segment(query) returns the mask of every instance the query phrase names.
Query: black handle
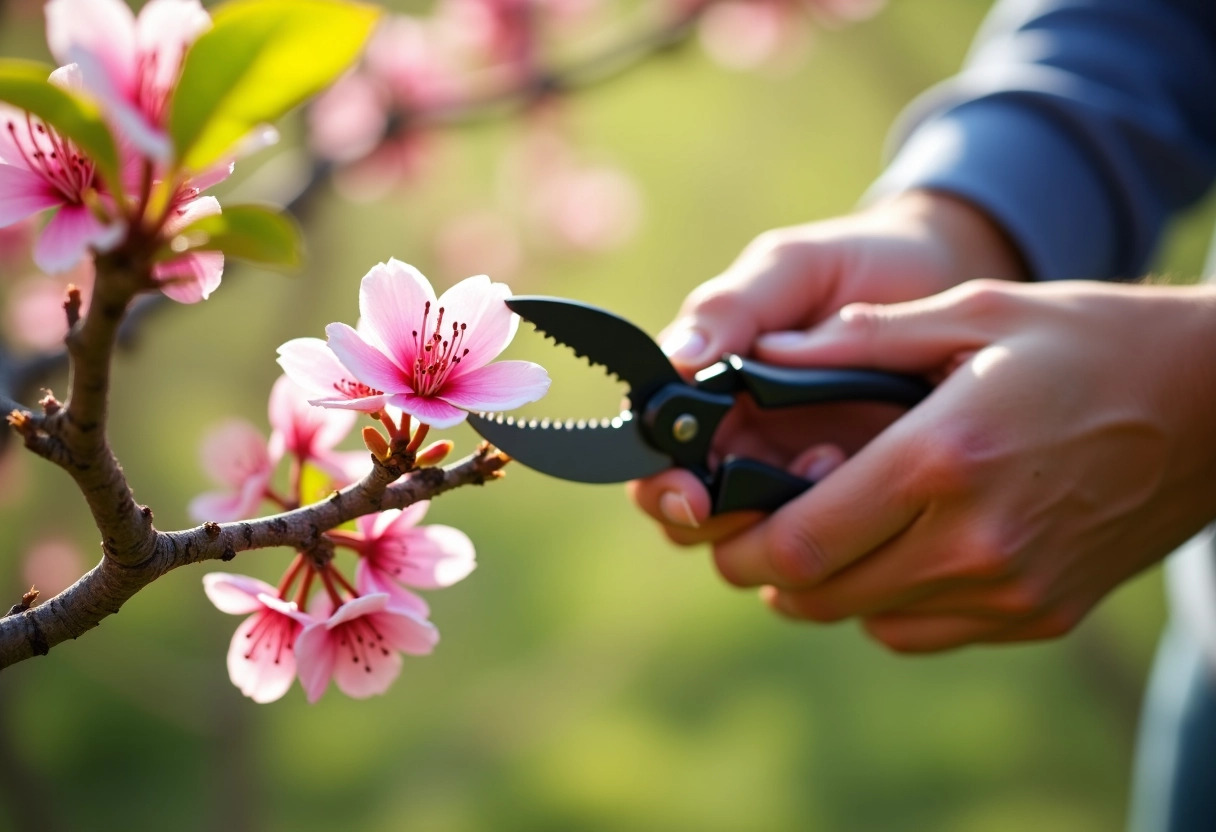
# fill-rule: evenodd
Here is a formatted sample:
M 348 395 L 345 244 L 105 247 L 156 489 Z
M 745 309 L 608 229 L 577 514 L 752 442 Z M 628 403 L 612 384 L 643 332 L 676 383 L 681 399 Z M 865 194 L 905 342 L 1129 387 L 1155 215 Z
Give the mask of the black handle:
M 738 510 L 758 510 L 770 513 L 812 487 L 813 483 L 775 467 L 751 459 L 741 458 L 728 458 L 717 469 L 707 483 L 713 500 L 712 514 L 716 515 Z
M 846 368 L 795 368 L 770 365 L 729 354 L 723 361 L 697 374 L 700 389 L 716 392 L 736 392 L 742 390 L 749 392 L 761 407 L 772 408 L 808 404 L 845 401 L 871 401 L 913 406 L 926 397 L 934 388 L 919 377 L 873 370 Z

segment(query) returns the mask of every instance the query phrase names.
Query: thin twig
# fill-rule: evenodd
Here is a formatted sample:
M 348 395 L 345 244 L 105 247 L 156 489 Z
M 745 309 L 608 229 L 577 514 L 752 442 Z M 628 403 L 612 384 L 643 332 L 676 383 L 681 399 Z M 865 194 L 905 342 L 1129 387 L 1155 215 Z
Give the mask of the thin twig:
M 306 550 L 316 545 L 325 532 L 361 515 L 392 508 L 403 508 L 465 485 L 479 485 L 498 478 L 509 458 L 484 445 L 476 453 L 446 468 L 421 468 L 390 484 L 396 472 L 378 463 L 364 479 L 315 504 L 284 513 L 248 521 L 221 524 L 207 523 L 191 529 L 172 532 L 153 532 L 152 554 L 143 562 L 127 566 L 104 554 L 101 562 L 70 587 L 45 603 L 0 620 L 0 669 L 36 655 L 44 655 L 61 642 L 82 636 L 148 584 L 175 568 L 208 560 L 231 561 L 240 551 L 283 546 Z

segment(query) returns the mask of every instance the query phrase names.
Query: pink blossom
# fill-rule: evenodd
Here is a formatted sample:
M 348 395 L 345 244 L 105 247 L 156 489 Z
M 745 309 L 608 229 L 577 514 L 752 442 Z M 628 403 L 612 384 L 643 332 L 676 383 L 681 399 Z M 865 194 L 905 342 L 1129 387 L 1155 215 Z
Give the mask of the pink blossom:
M 357 586 L 362 593 L 387 593 L 397 606 L 424 616 L 430 615 L 426 601 L 404 588 L 433 589 L 448 587 L 467 577 L 475 567 L 475 549 L 469 537 L 454 527 L 439 525 L 418 526 L 430 503 L 422 501 L 402 510 L 388 510 L 378 514 L 359 517 L 356 522 L 362 541 L 352 544 L 361 555 L 357 569 Z
M 87 312 L 94 278 L 94 266 L 91 260 L 83 259 L 73 269 L 62 275 L 53 277 L 39 274 L 31 275 L 13 283 L 6 310 L 7 330 L 15 342 L 35 350 L 47 350 L 61 343 L 69 330 L 64 305 L 68 284 L 75 285 L 82 293 L 81 315 Z
M 327 326 L 328 346 L 360 387 L 352 392 L 339 388 L 325 397 L 312 400 L 317 405 L 375 412 L 386 401 L 426 424 L 441 428 L 454 426 L 465 419 L 469 410 L 508 410 L 538 399 L 548 391 L 549 377 L 541 366 L 525 361 L 490 362 L 511 342 L 519 321 L 504 303 L 511 290 L 481 274 L 459 282 L 437 299 L 428 281 L 414 268 L 394 259 L 373 267 L 362 280 L 360 294 L 362 333 L 341 322 Z M 306 378 L 296 378 L 307 389 L 332 384 L 332 368 L 316 361 L 303 367 L 293 362 L 283 364 L 290 376 L 294 365 L 305 372 Z
M 737 70 L 751 70 L 767 67 L 779 70 L 795 68 L 806 54 L 810 33 L 800 2 L 793 0 L 730 0 L 714 5 L 705 12 L 699 27 L 700 40 L 709 56 L 724 67 Z
M 281 698 L 289 689 L 296 675 L 297 661 L 297 640 L 304 627 L 315 622 L 310 616 L 298 610 L 296 604 L 280 599 L 275 588 L 259 580 L 245 576 L 223 573 L 210 573 L 203 577 L 204 588 L 208 597 L 221 612 L 237 615 L 250 615 L 238 627 L 231 640 L 227 658 L 227 664 L 231 681 L 246 696 L 259 703 L 268 703 Z
M 0 228 L 12 225 L 47 210 L 59 209 L 40 234 L 34 250 L 34 262 L 45 272 L 63 272 L 76 265 L 89 248 L 104 250 L 117 243 L 123 232 L 122 224 L 100 220 L 89 203 L 99 184 L 93 162 L 79 151 L 75 145 L 31 115 L 0 104 Z
M 432 624 L 415 614 L 392 605 L 388 594 L 378 593 L 353 598 L 333 609 L 333 602 L 324 594 L 318 595 L 312 612 L 318 620 L 304 628 L 294 645 L 300 680 L 309 702 L 316 702 L 325 691 L 331 678 L 342 692 L 353 698 L 365 698 L 385 692 L 399 674 L 402 666 L 401 653 L 416 655 L 430 654 L 438 640 L 438 632 Z
M 254 516 L 266 495 L 273 471 L 273 463 L 262 434 L 250 424 L 242 420 L 230 420 L 211 430 L 204 438 L 201 449 L 201 461 L 204 468 L 214 481 L 228 487 L 224 491 L 204 493 L 191 501 L 188 509 L 190 516 L 199 521 L 227 522 Z
M 311 462 L 332 478 L 339 487 L 353 482 L 362 476 L 371 465 L 366 451 L 342 452 L 334 449 L 348 434 L 357 420 L 357 413 L 347 410 L 317 408 L 309 404 L 307 392 L 288 377 L 281 375 L 272 388 L 269 401 L 269 421 L 272 428 L 268 449 L 270 459 L 276 462 L 288 453 L 302 463 Z
M 211 25 L 209 16 L 197 0 L 150 0 L 136 17 L 122 0 L 50 0 L 46 7 L 48 43 L 53 56 L 63 64 L 78 64 L 85 89 L 98 100 L 122 133 L 142 155 L 163 162 L 169 159 L 173 148 L 164 128 L 168 98 L 180 73 L 183 58 L 189 45 Z

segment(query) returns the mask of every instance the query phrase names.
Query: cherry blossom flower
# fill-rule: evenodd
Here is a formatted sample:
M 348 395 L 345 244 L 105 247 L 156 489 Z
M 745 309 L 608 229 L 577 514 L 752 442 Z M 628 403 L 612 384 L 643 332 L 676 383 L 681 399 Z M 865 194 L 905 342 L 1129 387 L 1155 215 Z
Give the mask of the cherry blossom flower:
M 268 446 L 269 459 L 275 463 L 287 455 L 293 456 L 299 463 L 311 463 L 331 477 L 337 487 L 344 486 L 360 478 L 370 468 L 370 462 L 366 451 L 338 451 L 334 449 L 349 433 L 358 417 L 354 411 L 318 408 L 309 404 L 307 392 L 288 377 L 282 375 L 273 385 L 269 401 L 269 420 L 272 430 Z
M 87 311 L 94 278 L 94 266 L 91 260 L 83 259 L 74 268 L 62 275 L 54 276 L 39 274 L 29 275 L 13 283 L 5 312 L 6 331 L 16 344 L 39 351 L 48 350 L 62 343 L 68 331 L 68 325 L 63 306 L 68 285 L 74 285 L 80 290 L 82 301 L 80 312 L 83 316 Z
M 280 599 L 275 588 L 257 579 L 239 575 L 223 573 L 209 573 L 202 578 L 207 596 L 220 611 L 236 615 L 250 615 L 238 627 L 231 640 L 227 658 L 227 665 L 231 681 L 246 696 L 259 703 L 269 703 L 282 697 L 290 688 L 295 678 L 297 666 L 297 639 L 305 627 L 314 623 L 312 618 L 298 609 L 296 604 Z
M 198 0 L 150 0 L 136 17 L 122 0 L 50 0 L 46 7 L 48 45 L 54 57 L 63 64 L 78 64 L 85 89 L 98 100 L 125 138 L 146 157 L 163 162 L 168 160 L 173 149 L 164 127 L 169 96 L 179 75 L 185 51 L 212 23 Z
M 360 555 L 356 576 L 359 591 L 364 594 L 387 593 L 395 605 L 424 617 L 430 614 L 425 600 L 405 588 L 434 589 L 451 586 L 468 576 L 476 566 L 474 546 L 466 534 L 450 526 L 438 525 L 418 526 L 430 504 L 424 500 L 401 510 L 390 510 L 356 519 L 358 535 L 338 538 L 337 542 L 355 549 Z
M 223 491 L 205 493 L 192 500 L 188 509 L 190 516 L 199 521 L 227 522 L 254 516 L 266 495 L 274 467 L 264 437 L 254 426 L 243 420 L 229 420 L 213 429 L 204 437 L 200 454 L 202 465 L 214 481 L 228 487 Z
M 285 372 L 309 397 L 310 402 L 333 399 L 336 394 L 352 410 L 370 413 L 378 412 L 387 407 L 388 396 L 381 391 L 369 387 L 357 379 L 337 358 L 323 339 L 306 337 L 289 340 L 278 348 L 278 362 Z M 359 330 L 364 329 L 360 322 Z
M 33 116 L 5 105 L 0 105 L 0 227 L 10 226 L 49 209 L 59 209 L 40 234 L 34 249 L 34 261 L 41 270 L 53 273 L 65 271 L 76 265 L 89 248 L 104 250 L 118 242 L 124 231 L 122 223 L 99 220 L 90 203 L 99 185 L 94 163 L 71 142 Z M 61 76 L 51 81 L 62 83 Z
M 283 366 L 290 376 L 303 370 L 304 376 L 295 378 L 303 387 L 315 389 L 331 383 L 333 392 L 311 402 L 316 405 L 374 412 L 387 402 L 427 424 L 441 428 L 454 426 L 465 419 L 469 410 L 508 410 L 538 399 L 548 391 L 549 379 L 543 367 L 527 361 L 490 362 L 511 342 L 519 321 L 504 303 L 511 290 L 483 275 L 466 278 L 437 299 L 427 279 L 414 268 L 394 259 L 373 267 L 363 279 L 359 290 L 363 333 L 341 322 L 327 326 L 328 346 L 359 387 L 351 391 L 333 382 L 332 366 L 288 360 Z
M 317 597 L 311 612 L 317 620 L 305 627 L 295 642 L 295 654 L 299 677 L 309 702 L 316 702 L 324 693 L 331 678 L 343 693 L 354 698 L 365 698 L 385 692 L 399 674 L 403 664 L 401 654 L 420 655 L 430 654 L 438 640 L 438 633 L 433 624 L 414 613 L 392 605 L 386 593 L 363 595 L 346 601 L 334 610 L 332 599 L 321 592 Z

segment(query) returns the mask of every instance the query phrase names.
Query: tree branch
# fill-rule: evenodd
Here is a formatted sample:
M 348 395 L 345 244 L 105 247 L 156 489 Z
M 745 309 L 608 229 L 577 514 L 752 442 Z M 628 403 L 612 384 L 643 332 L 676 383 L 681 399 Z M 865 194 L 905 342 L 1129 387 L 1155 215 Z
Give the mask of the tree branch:
M 45 655 L 53 646 L 86 633 L 151 582 L 177 567 L 209 560 L 231 561 L 239 552 L 283 545 L 306 551 L 320 544 L 323 533 L 359 516 L 391 508 L 403 508 L 465 485 L 480 485 L 499 477 L 509 458 L 484 444 L 476 453 L 446 468 L 421 468 L 392 483 L 398 472 L 379 464 L 364 479 L 315 504 L 284 513 L 248 521 L 221 524 L 207 523 L 193 529 L 171 532 L 152 531 L 151 556 L 138 564 L 123 564 L 104 552 L 101 562 L 70 587 L 44 604 L 0 619 L 0 669 L 36 655 Z

